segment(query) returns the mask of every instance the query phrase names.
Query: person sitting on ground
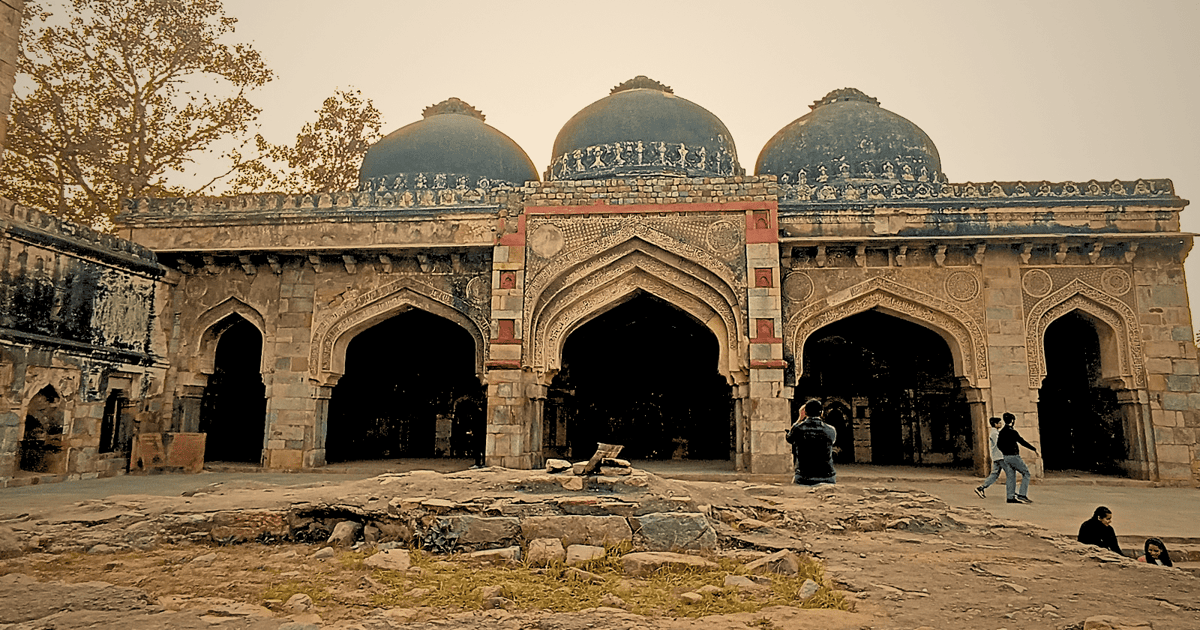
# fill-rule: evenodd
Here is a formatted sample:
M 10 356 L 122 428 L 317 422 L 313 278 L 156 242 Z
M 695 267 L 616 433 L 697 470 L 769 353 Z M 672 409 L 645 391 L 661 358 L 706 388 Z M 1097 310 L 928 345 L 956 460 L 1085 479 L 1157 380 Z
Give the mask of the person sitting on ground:
M 821 420 L 822 404 L 816 400 L 810 400 L 804 405 L 799 419 L 785 433 L 785 440 L 792 445 L 794 464 L 794 483 L 802 485 L 831 484 L 836 483 L 836 472 L 833 462 L 833 447 L 837 438 L 836 430 Z
M 1092 518 L 1081 524 L 1077 538 L 1079 542 L 1108 549 L 1120 555 L 1124 555 L 1119 546 L 1115 531 L 1111 525 L 1113 516 L 1112 511 L 1104 506 L 1099 506 L 1095 510 Z
M 1144 546 L 1144 554 L 1138 558 L 1138 561 L 1163 566 L 1171 567 L 1173 564 L 1170 558 L 1169 553 L 1165 545 L 1161 539 L 1152 537 L 1146 540 Z

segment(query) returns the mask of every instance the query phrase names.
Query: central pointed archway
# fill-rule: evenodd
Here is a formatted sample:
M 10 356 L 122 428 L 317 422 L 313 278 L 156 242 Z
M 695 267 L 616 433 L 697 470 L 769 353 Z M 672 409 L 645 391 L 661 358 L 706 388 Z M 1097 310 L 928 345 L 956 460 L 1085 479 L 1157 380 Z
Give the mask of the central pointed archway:
M 669 303 L 641 291 L 571 332 L 563 345 L 562 368 L 549 387 L 544 417 L 543 448 L 545 456 L 585 459 L 594 451 L 597 442 L 624 444 L 622 456 L 632 459 L 729 460 L 733 449 L 733 398 L 725 377 L 718 370 L 719 344 L 711 330 Z

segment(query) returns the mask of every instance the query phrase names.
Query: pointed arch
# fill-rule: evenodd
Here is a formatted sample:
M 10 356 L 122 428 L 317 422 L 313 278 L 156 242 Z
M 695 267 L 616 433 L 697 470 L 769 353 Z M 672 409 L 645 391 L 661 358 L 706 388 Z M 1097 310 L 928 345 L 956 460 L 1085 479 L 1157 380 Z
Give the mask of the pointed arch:
M 203 374 L 213 374 L 217 342 L 221 335 L 240 318 L 246 320 L 258 330 L 263 340 L 263 347 L 261 352 L 260 371 L 265 373 L 268 359 L 265 341 L 267 337 L 265 319 L 259 311 L 245 302 L 235 297 L 230 297 L 200 314 L 196 319 L 193 329 L 197 336 L 194 341 L 197 349 L 196 355 L 200 363 L 198 371 Z
M 412 278 L 404 278 L 347 301 L 329 313 L 315 326 L 311 343 L 310 377 L 324 385 L 333 385 L 344 372 L 346 349 L 351 340 L 361 332 L 378 323 L 410 309 L 419 309 L 451 321 L 465 329 L 472 337 L 475 349 L 475 373 L 482 375 L 487 348 L 489 325 L 481 310 L 473 307 L 458 308 L 452 295 Z
M 936 333 L 946 341 L 951 353 L 955 375 L 966 378 L 970 385 L 977 387 L 989 378 L 986 344 L 980 327 L 965 311 L 948 302 L 884 278 L 876 277 L 809 305 L 790 319 L 785 327 L 788 332 L 787 344 L 793 355 L 798 379 L 803 365 L 803 348 L 809 337 L 818 330 L 831 323 L 868 310 L 875 309 L 919 325 Z
M 734 373 L 746 369 L 748 363 L 740 291 L 730 275 L 667 250 L 658 243 L 653 230 L 627 231 L 607 249 L 589 258 L 557 266 L 558 274 L 552 277 L 541 274 L 530 288 L 539 287 L 525 307 L 529 343 L 525 350 L 525 363 L 542 372 L 560 369 L 563 345 L 567 336 L 578 327 L 644 291 L 678 308 L 713 332 L 719 344 L 718 371 L 732 382 Z
M 1098 327 L 1103 353 L 1117 360 L 1105 362 L 1105 376 L 1120 378 L 1126 389 L 1144 388 L 1146 383 L 1140 326 L 1132 308 L 1120 300 L 1076 278 L 1060 289 L 1045 297 L 1032 307 L 1026 320 L 1026 348 L 1031 388 L 1040 388 L 1047 372 L 1044 344 L 1046 331 L 1051 323 L 1070 312 L 1078 310 L 1095 324 L 1103 323 L 1104 327 Z M 1116 371 L 1109 371 L 1115 363 Z

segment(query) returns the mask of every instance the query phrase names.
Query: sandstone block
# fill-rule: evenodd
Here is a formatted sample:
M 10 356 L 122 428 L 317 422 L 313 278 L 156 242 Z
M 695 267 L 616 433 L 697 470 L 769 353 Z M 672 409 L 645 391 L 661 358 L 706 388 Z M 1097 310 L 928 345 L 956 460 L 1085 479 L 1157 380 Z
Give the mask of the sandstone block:
M 328 538 L 327 543 L 335 547 L 348 547 L 354 544 L 356 539 L 363 528 L 362 524 L 352 521 L 341 521 L 335 525 L 333 532 Z
M 810 579 L 806 579 L 804 583 L 801 586 L 798 592 L 798 598 L 801 602 L 805 602 L 815 595 L 820 588 L 817 583 Z
M 449 530 L 457 534 L 457 540 L 459 544 L 497 544 L 515 539 L 521 531 L 520 520 L 513 517 L 488 517 L 466 516 L 454 516 L 441 519 L 447 521 Z
M 599 546 L 585 545 L 570 545 L 566 550 L 565 560 L 568 565 L 577 565 L 595 560 L 602 559 L 605 555 L 605 549 Z
M 570 469 L 573 465 L 569 462 L 561 459 L 546 459 L 545 470 L 549 473 L 555 473 Z
M 529 564 L 536 566 L 546 566 L 557 562 L 561 562 L 568 556 L 562 544 L 558 539 L 548 538 L 542 538 L 530 541 L 528 546 L 526 559 Z
M 573 567 L 568 569 L 564 572 L 564 576 L 568 579 L 573 579 L 593 584 L 603 583 L 605 580 L 602 576 L 577 568 Z
M 799 556 L 790 550 L 781 550 L 747 564 L 746 569 L 753 573 L 774 573 L 784 575 L 794 575 L 799 572 L 800 562 Z
M 499 564 L 508 564 L 520 562 L 521 558 L 521 551 L 519 547 L 514 546 L 497 549 L 491 549 L 474 552 L 467 555 L 468 559 L 494 563 Z
M 631 518 L 630 520 L 644 541 L 647 549 L 654 551 L 697 550 L 715 550 L 717 543 L 717 539 L 715 531 L 704 515 L 699 513 L 663 513 L 659 512 Z
M 284 605 L 285 610 L 292 613 L 302 613 L 307 611 L 313 607 L 313 601 L 310 596 L 302 593 L 298 593 L 291 596 Z
M 1105 615 L 1100 615 L 1086 618 L 1083 625 L 1083 630 L 1151 630 L 1152 627 L 1150 623 L 1146 621 L 1125 619 L 1113 616 Z
M 403 572 L 408 570 L 411 565 L 411 559 L 407 550 L 397 549 L 388 549 L 367 558 L 363 563 L 367 566 L 384 570 Z
M 625 574 L 633 576 L 643 576 L 662 568 L 686 568 L 716 570 L 720 566 L 704 558 L 669 552 L 636 552 L 622 556 L 622 564 Z
M 595 545 L 613 545 L 625 541 L 632 540 L 632 531 L 626 519 L 618 516 L 545 516 L 525 518 L 521 523 L 521 533 L 526 540 L 541 538 L 554 538 L 562 541 L 564 545 L 586 544 Z

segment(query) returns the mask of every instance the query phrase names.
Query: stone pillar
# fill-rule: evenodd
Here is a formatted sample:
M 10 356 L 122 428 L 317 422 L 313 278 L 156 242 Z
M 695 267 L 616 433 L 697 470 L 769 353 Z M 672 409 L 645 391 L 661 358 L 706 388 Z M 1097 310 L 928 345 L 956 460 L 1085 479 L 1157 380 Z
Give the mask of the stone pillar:
M 1038 455 L 1023 449 L 1022 456 L 1034 477 L 1040 477 L 1044 475 L 1037 410 L 1037 403 L 1040 384 L 1030 385 L 1022 294 L 1022 268 L 1018 253 L 1005 248 L 988 249 L 982 266 L 983 294 L 989 365 L 989 379 L 975 384 L 989 393 L 991 416 L 999 416 L 1005 412 L 1013 413 L 1017 419 L 1016 427 L 1027 441 L 1038 447 Z M 988 415 L 986 401 L 983 414 Z
M 1148 394 L 1145 390 L 1116 389 L 1126 444 L 1126 459 L 1120 463 L 1122 468 L 1132 479 L 1157 480 L 1159 476 L 1154 430 L 1150 420 L 1151 415 Z
M 326 465 L 326 447 L 328 431 L 328 420 L 330 401 L 334 388 L 331 384 L 327 386 L 317 386 L 314 393 L 315 401 L 313 444 L 304 454 L 304 467 L 309 468 L 318 467 Z
M 305 262 L 298 260 L 284 265 L 279 274 L 279 296 L 277 313 L 269 313 L 265 338 L 263 364 L 268 367 L 264 374 L 267 400 L 266 439 L 263 463 L 267 468 L 297 469 L 321 465 L 324 461 L 324 439 L 318 440 L 319 406 L 328 406 L 328 398 L 321 398 L 326 388 L 310 383 L 309 358 L 312 329 L 316 271 Z
M 541 446 L 542 416 L 547 388 L 536 381 L 530 373 L 512 369 L 489 369 L 487 379 L 487 418 L 485 456 L 485 463 L 490 466 L 529 469 L 542 464 Z
M 989 417 L 986 406 L 987 392 L 978 388 L 970 387 L 964 377 L 961 384 L 964 397 L 968 405 L 970 423 L 973 433 L 973 468 L 977 475 L 984 476 L 990 473 L 990 459 L 989 430 L 990 426 L 988 422 Z
M 791 388 L 784 386 L 783 331 L 780 281 L 777 207 L 774 201 L 761 208 L 746 211 L 749 347 L 749 388 L 745 408 L 749 445 L 750 472 L 757 474 L 784 474 L 791 470 L 791 453 L 783 435 L 790 425 L 790 406 Z

